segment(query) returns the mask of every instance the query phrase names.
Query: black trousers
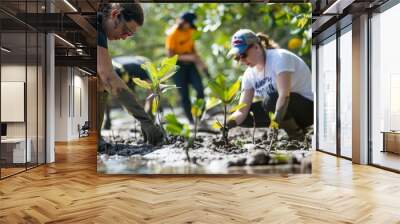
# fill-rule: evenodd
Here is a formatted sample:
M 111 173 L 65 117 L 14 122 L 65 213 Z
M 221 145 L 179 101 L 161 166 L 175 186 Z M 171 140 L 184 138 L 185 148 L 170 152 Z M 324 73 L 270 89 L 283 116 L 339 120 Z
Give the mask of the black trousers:
M 200 75 L 194 63 L 190 62 L 184 62 L 178 61 L 177 65 L 180 66 L 179 67 L 176 73 L 173 77 L 175 83 L 177 87 L 181 87 L 178 90 L 181 97 L 181 102 L 186 115 L 190 122 L 193 122 L 191 111 L 191 103 L 189 93 L 189 84 L 195 89 L 197 94 L 197 98 L 204 98 L 204 89 Z
M 313 101 L 310 100 L 297 93 L 291 93 L 289 99 L 289 103 L 287 111 L 283 120 L 287 120 L 293 118 L 299 126 L 301 128 L 305 128 L 313 124 L 313 115 L 314 111 L 313 107 Z M 275 112 L 275 108 L 278 97 L 278 93 L 274 93 L 269 95 L 264 101 L 260 101 L 252 104 L 250 110 L 253 112 L 256 125 L 256 127 L 268 127 L 270 123 L 269 112 Z M 253 127 L 253 118 L 249 113 L 246 119 L 238 126 L 245 127 Z

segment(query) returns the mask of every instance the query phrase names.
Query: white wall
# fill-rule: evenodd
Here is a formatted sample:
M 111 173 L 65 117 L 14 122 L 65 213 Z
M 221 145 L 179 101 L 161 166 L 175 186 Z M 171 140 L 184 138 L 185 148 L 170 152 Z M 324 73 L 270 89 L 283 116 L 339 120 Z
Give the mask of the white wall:
M 88 119 L 88 78 L 82 75 L 85 75 L 75 68 L 69 67 L 56 67 L 56 82 L 55 105 L 56 132 L 55 141 L 67 141 L 79 138 L 78 125 L 83 125 Z
M 25 65 L 2 65 L 1 68 L 1 81 L 12 81 L 25 82 L 26 69 Z M 10 137 L 25 137 L 25 122 L 8 122 L 7 125 L 7 136 Z M 7 108 L 1 108 L 1 110 L 7 110 Z

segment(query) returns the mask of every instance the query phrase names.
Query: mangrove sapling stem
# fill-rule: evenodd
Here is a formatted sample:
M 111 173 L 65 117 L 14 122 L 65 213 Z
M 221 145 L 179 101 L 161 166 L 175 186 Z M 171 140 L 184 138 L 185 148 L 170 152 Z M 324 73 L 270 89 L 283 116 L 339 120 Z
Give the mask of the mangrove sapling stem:
M 272 134 L 270 136 L 270 141 L 269 150 L 267 151 L 272 151 L 272 146 L 276 138 L 277 130 L 278 129 L 271 129 Z
M 253 112 L 250 112 L 251 116 L 252 114 L 253 121 L 253 125 L 252 140 L 252 144 L 255 144 L 255 138 L 256 124 L 254 114 Z
M 197 131 L 198 121 L 198 117 L 195 117 L 195 121 L 194 126 L 195 124 L 194 131 L 194 141 L 196 141 L 197 135 Z
M 112 139 L 114 145 L 115 145 L 117 153 L 118 151 L 118 146 L 114 132 L 114 130 L 112 130 L 112 137 L 113 141 Z
M 185 151 L 186 157 L 189 163 L 191 163 L 191 160 L 189 154 L 189 146 L 187 146 L 186 148 L 185 146 Z
M 224 117 L 223 132 L 223 138 L 226 146 L 227 144 L 228 146 L 228 135 L 227 131 L 228 133 L 227 126 L 227 106 L 225 103 L 224 108 Z
M 189 137 L 187 140 L 187 145 L 184 147 L 187 159 L 190 164 L 191 162 L 191 161 L 189 153 L 189 149 L 193 147 L 194 145 L 194 141 L 196 140 Z

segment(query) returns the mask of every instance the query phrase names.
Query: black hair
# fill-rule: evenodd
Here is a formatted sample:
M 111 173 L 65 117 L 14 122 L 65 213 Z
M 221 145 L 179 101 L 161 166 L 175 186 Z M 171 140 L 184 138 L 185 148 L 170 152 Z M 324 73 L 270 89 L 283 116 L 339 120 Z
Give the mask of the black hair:
M 134 20 L 138 25 L 142 26 L 144 22 L 144 15 L 142 6 L 136 1 L 133 2 L 135 3 L 102 3 L 100 6 L 98 11 L 104 15 L 105 17 L 109 16 L 112 9 L 119 9 L 120 11 L 119 19 L 123 18 L 124 20 L 128 22 Z

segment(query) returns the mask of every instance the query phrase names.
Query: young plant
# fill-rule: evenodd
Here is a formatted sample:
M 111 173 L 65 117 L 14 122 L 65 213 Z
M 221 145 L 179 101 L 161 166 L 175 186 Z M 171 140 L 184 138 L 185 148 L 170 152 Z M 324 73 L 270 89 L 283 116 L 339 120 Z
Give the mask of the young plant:
M 205 103 L 204 99 L 196 99 L 192 106 L 191 111 L 192 115 L 194 119 L 194 123 L 195 127 L 194 128 L 194 141 L 196 141 L 197 131 L 198 123 L 200 119 L 201 115 L 202 116 L 205 104 Z
M 193 146 L 194 141 L 190 137 L 190 128 L 188 124 L 183 124 L 178 121 L 175 115 L 176 114 L 167 114 L 165 117 L 166 122 L 165 128 L 168 133 L 172 135 L 179 136 L 183 137 L 187 142 L 187 144 L 184 148 L 186 155 L 188 161 L 190 162 L 189 149 L 189 148 Z
M 249 112 L 252 117 L 253 121 L 253 125 L 252 140 L 252 144 L 255 144 L 255 137 L 256 125 L 254 113 L 251 111 Z
M 139 78 L 134 78 L 132 79 L 135 84 L 143 88 L 151 91 L 151 94 L 147 98 L 147 100 L 153 99 L 152 104 L 152 113 L 156 115 L 159 124 L 162 128 L 161 116 L 159 112 L 159 107 L 161 100 L 161 95 L 168 91 L 172 89 L 177 89 L 176 85 L 168 85 L 164 84 L 175 74 L 177 68 L 176 63 L 177 63 L 178 55 L 176 55 L 170 58 L 164 58 L 159 66 L 158 66 L 151 62 L 147 62 L 141 65 L 141 66 L 148 74 L 150 78 L 151 82 L 146 81 Z
M 224 111 L 224 120 L 222 125 L 218 120 L 214 123 L 213 127 L 215 128 L 222 129 L 223 140 L 227 146 L 228 143 L 228 133 L 227 120 L 229 120 L 228 113 L 232 113 L 246 106 L 246 104 L 239 104 L 232 107 L 228 110 L 228 106 L 230 106 L 234 101 L 239 91 L 240 87 L 240 78 L 231 85 L 226 82 L 225 76 L 221 75 L 218 75 L 215 80 L 210 80 L 208 85 L 211 90 L 213 95 L 218 99 L 218 102 L 213 104 L 216 106 L 222 103 Z
M 275 120 L 275 114 L 273 112 L 269 112 L 270 125 L 269 127 L 271 132 L 269 136 L 270 138 L 270 142 L 269 149 L 267 149 L 267 151 L 271 151 L 272 150 L 272 146 L 274 142 L 275 142 L 277 138 L 279 125 L 278 124 Z

